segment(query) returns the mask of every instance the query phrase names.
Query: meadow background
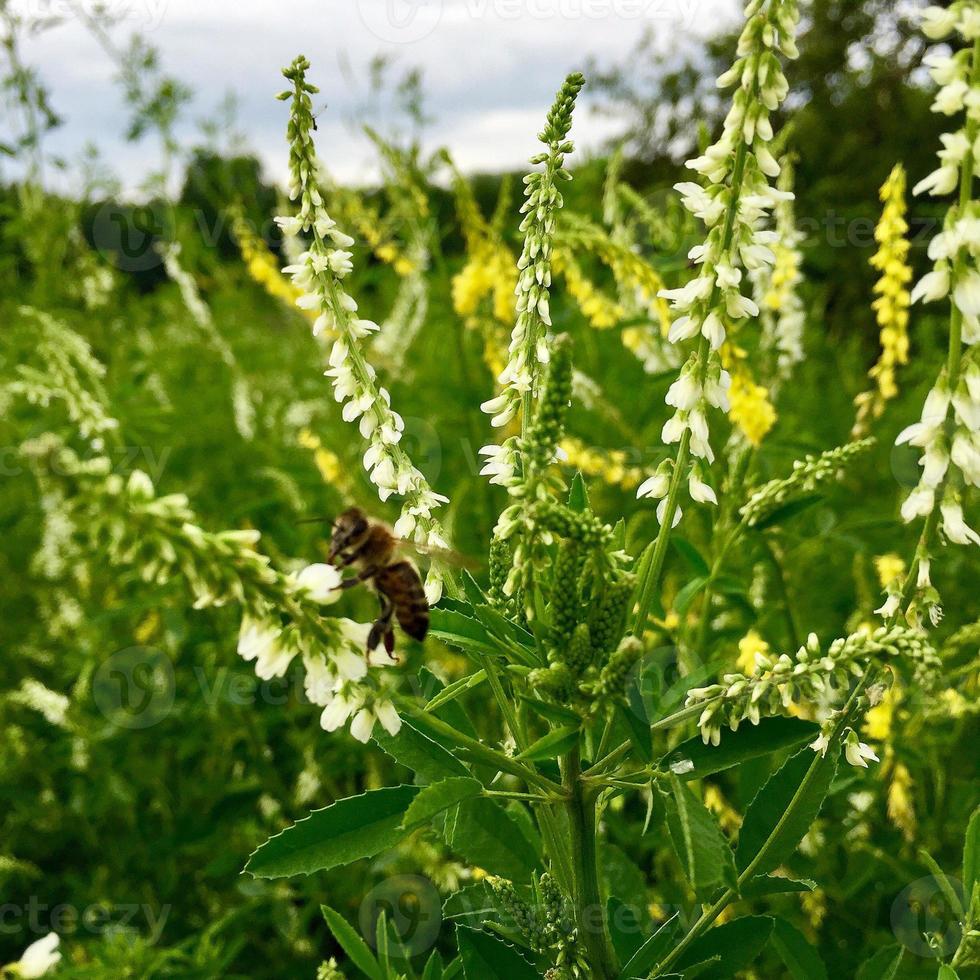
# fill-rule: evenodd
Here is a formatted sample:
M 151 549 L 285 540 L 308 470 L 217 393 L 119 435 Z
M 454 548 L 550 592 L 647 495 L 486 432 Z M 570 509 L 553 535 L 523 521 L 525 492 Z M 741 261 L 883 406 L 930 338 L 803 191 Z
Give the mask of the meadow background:
M 575 340 L 576 398 L 569 423 L 568 464 L 588 476 L 595 511 L 626 520 L 627 540 L 642 546 L 657 533 L 653 506 L 634 492 L 663 456 L 664 393 L 677 372 L 657 342 L 663 313 L 651 293 L 684 280 L 697 230 L 671 189 L 689 156 L 716 134 L 726 108 L 712 81 L 731 61 L 737 10 L 720 2 L 666 17 L 618 22 L 612 40 L 582 19 L 492 19 L 485 43 L 529 58 L 487 58 L 467 97 L 452 95 L 454 38 L 476 40 L 487 25 L 452 8 L 419 40 L 381 36 L 373 8 L 357 26 L 349 11 L 337 16 L 354 44 L 331 41 L 327 6 L 277 10 L 266 56 L 257 30 L 203 31 L 170 56 L 157 27 L 88 6 L 0 3 L 0 352 L 0 964 L 52 929 L 62 935 L 63 977 L 310 977 L 337 948 L 318 912 L 325 901 L 354 921 L 395 875 L 424 877 L 435 899 L 475 875 L 431 835 L 418 834 L 389 855 L 338 872 L 268 883 L 240 874 L 255 846 L 310 809 L 393 780 L 399 768 L 378 746 L 323 732 L 297 681 L 260 681 L 235 651 L 240 615 L 234 608 L 193 609 L 183 574 L 146 582 L 138 554 L 107 560 L 69 516 L 80 478 L 45 457 L 42 440 L 56 432 L 84 458 L 105 452 L 122 480 L 141 469 L 161 494 L 184 493 L 202 529 L 259 528 L 263 547 L 283 568 L 323 558 L 327 525 L 305 522 L 355 503 L 391 519 L 361 468 L 362 439 L 341 417 L 323 375 L 325 356 L 278 271 L 289 247 L 271 218 L 282 211 L 286 116 L 277 68 L 303 50 L 324 98 L 318 125 L 331 211 L 356 240 L 352 291 L 383 328 L 374 348 L 380 372 L 407 424 L 404 444 L 434 486 L 452 500 L 446 511 L 454 547 L 480 564 L 504 493 L 479 476 L 478 450 L 491 436 L 478 404 L 491 397 L 509 331 L 523 159 L 566 69 L 586 72 L 563 224 L 571 255 L 556 287 L 551 318 Z M 805 357 L 789 382 L 732 427 L 753 441 L 756 481 L 786 473 L 794 460 L 847 442 L 881 342 L 872 304 L 880 186 L 900 161 L 911 185 L 931 171 L 944 120 L 935 115 L 914 2 L 816 0 L 806 5 L 782 123 L 796 181 Z M 885 764 L 844 774 L 791 867 L 821 884 L 814 892 L 780 898 L 781 911 L 820 948 L 833 977 L 844 977 L 879 948 L 905 943 L 902 977 L 936 976 L 935 958 L 917 932 L 921 915 L 943 935 L 953 919 L 922 852 L 955 874 L 976 792 L 977 552 L 971 548 L 947 548 L 938 574 L 947 617 L 936 633 L 954 681 L 936 696 L 911 698 L 868 722 Z M 810 507 L 730 562 L 725 601 L 697 665 L 708 672 L 734 664 L 745 641 L 794 648 L 810 629 L 830 638 L 871 619 L 892 557 L 911 555 L 916 533 L 898 518 L 900 499 L 919 477 L 914 452 L 893 446 L 896 433 L 914 419 L 945 355 L 945 321 L 938 307 L 915 307 L 896 395 L 871 427 L 878 442 Z M 603 865 L 656 921 L 684 899 L 674 859 L 635 801 L 610 816 Z M 668 644 L 698 608 L 682 590 L 709 537 L 709 516 L 692 508 L 669 559 L 661 621 Z M 909 261 L 918 279 L 943 206 L 909 199 Z M 723 822 L 767 775 L 749 765 L 715 787 L 714 808 Z M 447 680 L 461 673 L 460 655 L 432 640 L 408 658 L 406 684 L 423 664 Z M 79 74 L 112 82 L 115 102 L 81 100 L 66 69 L 80 37 Z M 79 377 L 109 405 L 118 426 L 86 427 Z M 367 621 L 374 601 L 358 591 L 344 598 L 349 615 Z M 221 52 L 257 50 L 245 79 Z M 761 959 L 752 976 L 785 976 L 780 961 Z M 495 68 L 510 89 L 494 103 Z M 646 297 L 627 313 L 617 295 Z M 180 77 L 181 58 L 199 78 Z

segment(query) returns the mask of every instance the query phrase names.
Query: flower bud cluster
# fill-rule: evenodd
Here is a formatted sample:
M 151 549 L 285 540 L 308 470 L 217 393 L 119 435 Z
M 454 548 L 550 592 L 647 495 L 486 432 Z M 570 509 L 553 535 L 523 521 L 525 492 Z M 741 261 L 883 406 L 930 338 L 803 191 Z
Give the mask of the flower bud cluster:
M 482 410 L 492 416 L 493 427 L 504 427 L 516 416 L 525 401 L 525 408 L 537 385 L 538 366 L 547 362 L 546 332 L 550 324 L 551 254 L 556 225 L 556 213 L 564 204 L 557 182 L 570 180 L 571 176 L 564 168 L 564 156 L 573 150 L 573 144 L 566 139 L 570 129 L 576 97 L 584 84 L 584 77 L 578 72 L 567 77 L 548 115 L 546 125 L 538 138 L 548 148 L 531 159 L 532 164 L 545 164 L 545 170 L 532 172 L 524 178 L 526 198 L 521 210 L 525 216 L 520 227 L 525 236 L 523 251 L 518 262 L 519 277 L 516 289 L 516 322 L 511 338 L 508 362 L 498 380 L 504 387 L 502 393 L 482 405 Z
M 739 510 L 745 524 L 750 527 L 759 526 L 779 508 L 812 493 L 822 484 L 841 476 L 852 459 L 869 449 L 874 443 L 873 437 L 850 443 L 815 456 L 809 454 L 802 460 L 794 461 L 792 473 L 786 478 L 772 480 L 755 490 Z
M 735 64 L 717 80 L 719 87 L 737 86 L 720 140 L 686 165 L 703 177 L 706 183 L 683 182 L 676 185 L 686 208 L 704 223 L 708 233 L 704 242 L 692 248 L 688 255 L 699 267 L 699 274 L 682 287 L 660 291 L 678 315 L 670 328 L 669 339 L 673 344 L 699 337 L 698 351 L 692 353 L 666 400 L 676 411 L 661 433 L 665 443 L 686 443 L 693 457 L 704 464 L 713 461 L 707 422 L 709 405 L 727 410 L 728 373 L 721 370 L 718 353 L 726 337 L 726 324 L 759 315 L 757 303 L 743 293 L 743 269 L 751 275 L 773 267 L 776 232 L 762 228 L 778 201 L 793 197 L 769 183 L 781 170 L 769 147 L 774 135 L 770 117 L 786 97 L 789 88 L 779 58 L 797 56 L 794 38 L 798 17 L 797 0 L 749 0 Z M 714 491 L 706 487 L 703 473 L 696 469 L 688 483 L 693 500 L 716 503 Z M 667 498 L 671 475 L 666 480 L 654 478 L 640 486 L 638 496 Z M 667 505 L 658 508 L 658 518 L 664 523 Z M 678 520 L 682 509 L 676 505 L 671 519 Z
M 762 653 L 756 653 L 756 670 L 750 675 L 735 673 L 723 675 L 722 683 L 689 690 L 686 703 L 690 706 L 705 704 L 698 723 L 705 744 L 719 744 L 722 726 L 727 724 L 734 732 L 745 718 L 755 725 L 763 717 L 790 713 L 792 708 L 824 698 L 833 689 L 845 690 L 853 677 L 862 677 L 870 662 L 906 661 L 910 664 L 917 683 L 928 686 L 932 683 L 940 667 L 940 660 L 923 633 L 903 627 L 880 627 L 872 632 L 861 631 L 833 641 L 825 654 L 815 634 L 811 633 L 794 658 L 784 654 L 774 658 Z
M 293 89 L 279 97 L 292 100 L 288 132 L 290 151 L 290 198 L 298 203 L 298 214 L 275 219 L 287 236 L 307 232 L 313 237 L 309 249 L 285 269 L 300 292 L 298 307 L 318 313 L 312 329 L 315 336 L 326 330 L 335 336 L 325 374 L 332 379 L 335 399 L 342 404 L 344 421 L 357 422 L 361 435 L 370 442 L 362 462 L 383 501 L 396 494 L 405 500 L 394 534 L 435 550 L 449 547 L 445 534 L 432 511 L 448 498 L 434 492 L 400 444 L 404 426 L 401 416 L 392 410 L 389 391 L 378 383 L 375 369 L 367 362 L 362 348 L 363 340 L 379 329 L 375 322 L 357 317 L 358 304 L 344 289 L 344 280 L 353 269 L 349 248 L 355 241 L 339 229 L 326 211 L 319 187 L 319 172 L 312 133 L 315 127 L 311 97 L 318 89 L 305 80 L 309 62 L 300 55 L 282 74 L 293 83 Z M 444 571 L 436 561 L 426 578 L 426 597 L 435 604 L 442 595 Z

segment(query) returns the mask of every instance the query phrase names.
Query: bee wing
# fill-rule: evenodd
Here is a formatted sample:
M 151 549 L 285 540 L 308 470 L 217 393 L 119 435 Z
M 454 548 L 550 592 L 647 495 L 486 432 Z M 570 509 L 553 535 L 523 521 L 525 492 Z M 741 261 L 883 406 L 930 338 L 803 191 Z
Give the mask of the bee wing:
M 434 561 L 450 566 L 465 569 L 471 571 L 479 571 L 482 567 L 481 563 L 455 550 L 422 545 L 412 541 L 400 538 L 396 540 L 400 549 L 413 553 L 423 560 Z

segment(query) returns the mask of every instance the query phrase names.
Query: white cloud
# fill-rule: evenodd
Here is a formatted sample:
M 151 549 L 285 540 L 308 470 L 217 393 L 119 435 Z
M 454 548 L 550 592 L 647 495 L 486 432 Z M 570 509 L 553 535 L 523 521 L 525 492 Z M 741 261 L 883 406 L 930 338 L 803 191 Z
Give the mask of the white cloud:
M 593 54 L 605 64 L 625 57 L 646 28 L 654 28 L 664 45 L 715 29 L 737 12 L 737 0 L 318 0 L 210 2 L 203 0 L 109 0 L 110 8 L 127 14 L 116 31 L 121 40 L 138 29 L 159 49 L 165 70 L 192 87 L 196 95 L 188 116 L 194 121 L 209 113 L 228 90 L 239 99 L 240 127 L 272 178 L 281 179 L 285 169 L 284 107 L 272 98 L 281 85 L 280 68 L 301 51 L 312 60 L 312 78 L 323 90 L 322 154 L 334 173 L 345 179 L 364 178 L 369 149 L 343 123 L 355 117 L 364 95 L 353 90 L 342 66 L 346 58 L 358 73 L 378 52 L 393 56 L 402 68 L 423 67 L 429 109 L 436 120 L 428 139 L 433 146 L 446 143 L 464 168 L 485 170 L 518 165 L 534 150 L 534 136 L 565 72 L 582 66 Z M 156 163 L 158 150 L 151 138 L 135 146 L 124 143 L 126 112 L 110 61 L 79 19 L 68 13 L 61 24 L 24 43 L 23 58 L 40 69 L 65 124 L 50 137 L 50 151 L 75 159 L 86 142 L 94 141 L 130 188 Z M 575 135 L 584 148 L 610 133 L 611 125 L 582 112 L 576 120 Z M 67 0 L 14 0 L 14 6 L 31 13 L 71 11 Z M 183 135 L 191 137 L 197 128 L 189 121 Z

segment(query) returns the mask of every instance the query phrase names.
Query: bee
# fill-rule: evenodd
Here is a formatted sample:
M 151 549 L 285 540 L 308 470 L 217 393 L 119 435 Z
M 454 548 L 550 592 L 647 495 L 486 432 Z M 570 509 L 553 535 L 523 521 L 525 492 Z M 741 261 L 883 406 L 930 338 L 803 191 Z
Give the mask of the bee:
M 359 567 L 356 575 L 343 581 L 340 588 L 347 589 L 362 583 L 371 583 L 379 597 L 381 610 L 369 633 L 366 650 L 369 655 L 383 640 L 385 649 L 393 659 L 394 641 L 393 618 L 408 636 L 420 642 L 424 640 L 429 628 L 429 607 L 419 573 L 412 561 L 398 554 L 399 541 L 387 525 L 366 515 L 360 508 L 353 507 L 338 515 L 333 525 L 328 561 L 340 570 L 353 565 Z

